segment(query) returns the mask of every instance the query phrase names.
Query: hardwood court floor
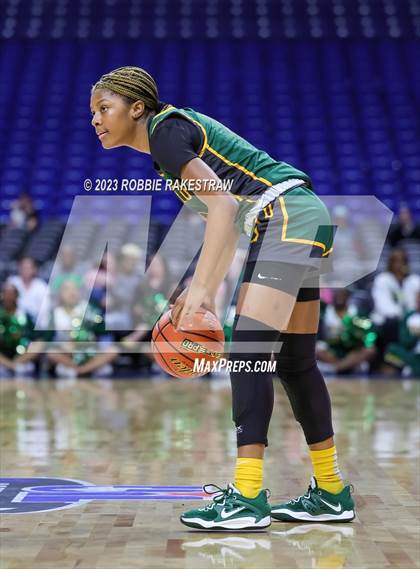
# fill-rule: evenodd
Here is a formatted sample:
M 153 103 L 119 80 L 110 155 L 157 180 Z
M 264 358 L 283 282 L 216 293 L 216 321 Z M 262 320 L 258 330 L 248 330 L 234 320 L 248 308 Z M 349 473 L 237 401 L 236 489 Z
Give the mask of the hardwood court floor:
M 330 380 L 328 384 L 334 407 L 334 426 L 341 470 L 356 489 L 357 519 L 351 524 L 273 524 L 266 533 L 211 533 L 187 531 L 178 521 L 179 512 L 197 502 L 96 500 L 65 509 L 45 512 L 2 515 L 0 530 L 0 569 L 245 568 L 380 569 L 384 568 L 409 569 L 420 567 L 419 536 L 419 431 L 418 410 L 420 381 Z M 212 482 L 220 485 L 231 479 L 235 452 L 235 437 L 230 418 L 230 393 L 225 380 L 205 381 L 36 381 L 1 381 L 1 477 L 51 477 L 76 479 L 99 485 L 199 485 Z M 276 406 L 270 430 L 270 444 L 266 457 L 265 484 L 271 488 L 274 501 L 295 497 L 306 492 L 311 470 L 303 435 L 293 417 L 281 386 L 276 384 Z

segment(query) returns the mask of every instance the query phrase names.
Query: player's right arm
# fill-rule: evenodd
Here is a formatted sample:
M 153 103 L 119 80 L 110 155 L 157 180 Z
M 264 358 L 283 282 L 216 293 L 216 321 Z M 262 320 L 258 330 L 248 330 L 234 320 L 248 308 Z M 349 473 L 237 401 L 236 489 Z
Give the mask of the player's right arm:
M 233 261 L 237 249 L 240 236 L 239 230 L 232 235 L 229 241 L 226 241 L 225 247 L 212 276 L 208 286 L 209 296 L 214 299 Z
M 233 258 L 239 238 L 239 231 L 234 222 L 238 207 L 238 203 L 229 192 L 203 190 L 196 192 L 195 196 L 205 204 L 208 212 L 204 242 L 190 289 L 186 295 L 179 299 L 178 305 L 188 299 L 189 308 L 192 312 L 204 302 L 213 304 L 215 295 L 224 278 Z M 216 173 L 197 155 L 202 142 L 200 129 L 187 120 L 169 118 L 158 125 L 150 140 L 150 147 L 153 158 L 166 171 L 175 177 L 190 180 L 213 180 L 220 181 Z
M 208 284 L 208 294 L 203 303 L 202 306 L 216 315 L 215 298 L 219 288 L 221 285 L 232 263 L 237 247 L 240 235 L 239 230 L 232 238 L 230 241 L 226 241 L 225 247 L 221 255 L 210 280 Z M 188 288 L 187 286 L 176 299 L 172 311 L 174 320 L 176 323 L 182 309 L 188 293 Z

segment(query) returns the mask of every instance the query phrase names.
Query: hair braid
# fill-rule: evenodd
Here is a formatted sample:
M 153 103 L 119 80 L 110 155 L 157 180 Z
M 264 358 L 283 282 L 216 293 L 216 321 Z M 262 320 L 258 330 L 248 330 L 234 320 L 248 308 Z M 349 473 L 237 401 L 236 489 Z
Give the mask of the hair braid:
M 154 80 L 148 72 L 139 67 L 133 67 L 127 66 L 118 68 L 102 76 L 99 80 L 93 87 L 92 92 L 98 89 L 107 89 L 120 95 L 126 98 L 131 102 L 142 100 L 147 108 L 154 111 L 158 111 L 160 107 L 159 96 L 157 86 Z

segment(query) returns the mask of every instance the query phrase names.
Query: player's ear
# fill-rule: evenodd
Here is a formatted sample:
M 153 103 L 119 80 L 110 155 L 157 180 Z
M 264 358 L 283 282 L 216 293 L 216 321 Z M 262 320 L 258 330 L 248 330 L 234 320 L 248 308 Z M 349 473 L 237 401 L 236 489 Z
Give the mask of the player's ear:
M 138 119 L 144 114 L 145 110 L 145 105 L 143 101 L 139 100 L 138 100 L 131 105 L 130 113 L 133 119 L 137 120 Z

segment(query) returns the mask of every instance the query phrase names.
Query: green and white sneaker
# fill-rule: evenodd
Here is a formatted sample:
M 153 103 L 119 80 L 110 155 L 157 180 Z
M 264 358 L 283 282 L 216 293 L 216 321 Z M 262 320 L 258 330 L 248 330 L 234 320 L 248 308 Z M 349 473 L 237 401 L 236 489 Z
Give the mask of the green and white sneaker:
M 185 525 L 192 528 L 210 530 L 261 530 L 269 527 L 271 523 L 270 512 L 270 506 L 267 499 L 270 495 L 269 490 L 262 490 L 256 498 L 252 499 L 247 498 L 238 491 L 233 484 L 228 484 L 227 488 L 223 489 L 215 485 L 204 485 L 202 490 L 213 497 L 212 503 L 203 508 L 196 509 L 185 512 L 180 516 L 180 521 Z
M 271 516 L 273 520 L 285 522 L 305 521 L 312 522 L 349 522 L 355 518 L 354 502 L 351 496 L 351 485 L 347 485 L 340 493 L 336 494 L 331 493 L 318 487 L 316 479 L 313 475 L 306 495 L 301 496 L 286 503 L 271 506 Z

